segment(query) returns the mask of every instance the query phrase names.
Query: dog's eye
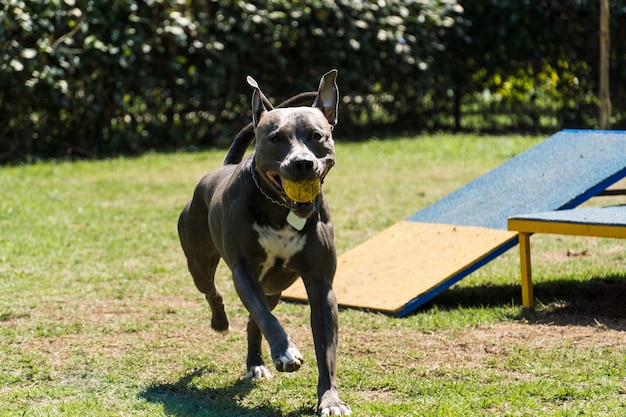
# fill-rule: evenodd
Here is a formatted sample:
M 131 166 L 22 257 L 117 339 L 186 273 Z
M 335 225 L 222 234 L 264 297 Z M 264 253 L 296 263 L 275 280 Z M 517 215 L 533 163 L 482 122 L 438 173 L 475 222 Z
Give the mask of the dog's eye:
M 270 142 L 275 143 L 279 143 L 281 140 L 280 136 L 278 134 L 274 134 L 276 135 L 273 135 L 268 138 Z
M 315 141 L 320 141 L 322 140 L 324 136 L 319 132 L 314 132 L 312 135 L 312 139 Z

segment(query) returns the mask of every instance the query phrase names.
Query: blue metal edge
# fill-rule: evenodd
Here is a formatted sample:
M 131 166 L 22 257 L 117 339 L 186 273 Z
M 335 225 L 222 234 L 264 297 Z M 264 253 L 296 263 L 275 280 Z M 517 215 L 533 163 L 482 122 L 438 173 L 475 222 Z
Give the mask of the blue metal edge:
M 565 204 L 558 209 L 559 210 L 572 209 L 576 207 L 597 195 L 608 188 L 611 185 L 626 177 L 626 167 L 613 175 L 612 175 L 588 190 L 584 193 L 576 197 Z
M 397 317 L 401 318 L 406 316 L 415 310 L 442 293 L 453 285 L 472 273 L 506 252 L 518 244 L 518 235 L 516 235 L 501 245 L 485 256 L 481 258 L 476 262 L 468 266 L 437 286 L 407 303 L 401 309 L 395 313 Z
M 590 134 L 588 133 L 599 134 L 626 134 L 626 130 L 603 130 L 583 129 L 563 129 L 559 132 L 570 133 L 585 133 Z

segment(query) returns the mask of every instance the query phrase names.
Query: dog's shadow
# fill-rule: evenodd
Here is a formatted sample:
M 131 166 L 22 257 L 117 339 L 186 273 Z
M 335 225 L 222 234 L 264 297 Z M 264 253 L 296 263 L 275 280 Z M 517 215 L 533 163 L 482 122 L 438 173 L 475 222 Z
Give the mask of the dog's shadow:
M 248 407 L 241 405 L 241 400 L 256 386 L 255 382 L 245 379 L 238 380 L 227 386 L 219 388 L 199 388 L 193 384 L 193 380 L 205 374 L 214 372 L 209 367 L 202 367 L 182 377 L 178 381 L 171 383 L 156 383 L 149 386 L 138 395 L 150 403 L 163 404 L 164 415 L 173 417 L 184 416 L 203 417 L 228 417 L 232 416 L 253 417 L 294 417 L 304 415 L 312 415 L 313 411 L 311 407 L 304 406 L 300 409 L 286 414 L 276 407 L 269 405 L 254 407 Z

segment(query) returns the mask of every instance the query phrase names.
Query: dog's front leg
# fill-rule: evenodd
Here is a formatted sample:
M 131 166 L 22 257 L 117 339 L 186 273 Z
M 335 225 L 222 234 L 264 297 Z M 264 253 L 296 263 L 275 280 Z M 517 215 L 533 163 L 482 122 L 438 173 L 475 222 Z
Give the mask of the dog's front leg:
M 272 359 L 277 370 L 281 372 L 290 372 L 297 371 L 303 363 L 303 357 L 276 318 L 271 312 L 271 307 L 258 280 L 254 279 L 248 268 L 244 262 L 239 262 L 233 269 L 233 277 L 236 291 L 256 324 L 258 330 L 252 322 L 248 326 L 249 333 L 248 338 L 249 345 L 248 370 L 252 377 L 256 376 L 255 370 L 249 367 L 262 364 L 253 355 L 260 355 L 259 337 L 256 333 L 259 329 L 268 341 L 270 346 Z
M 338 308 L 336 298 L 331 286 L 326 280 L 314 279 L 305 282 L 311 309 L 311 322 L 319 374 L 318 381 L 318 412 L 320 416 L 337 415 L 350 415 L 351 411 L 349 406 L 339 398 L 337 391 L 336 372 L 336 360 L 338 337 Z

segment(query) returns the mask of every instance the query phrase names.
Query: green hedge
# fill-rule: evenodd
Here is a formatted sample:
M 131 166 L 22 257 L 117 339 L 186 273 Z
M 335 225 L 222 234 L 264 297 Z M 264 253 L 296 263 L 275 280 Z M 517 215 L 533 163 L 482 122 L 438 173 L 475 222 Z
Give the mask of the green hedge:
M 531 112 L 544 101 L 553 107 L 560 123 L 570 120 L 562 112 L 569 109 L 581 124 L 595 111 L 593 71 L 583 45 L 569 44 L 566 40 L 592 31 L 598 20 L 555 29 L 549 19 L 562 20 L 597 9 L 596 1 L 582 0 L 525 2 L 501 0 L 479 2 L 456 0 L 297 0 L 239 1 L 181 0 L 6 0 L 0 7 L 0 161 L 69 156 L 85 157 L 141 152 L 150 149 L 173 149 L 226 145 L 248 120 L 250 91 L 244 76 L 253 75 L 271 99 L 277 102 L 299 92 L 314 90 L 322 72 L 338 67 L 340 88 L 343 96 L 338 136 L 348 139 L 381 126 L 391 129 L 463 128 L 462 113 L 472 111 L 479 102 L 478 112 L 517 112 L 522 104 Z M 543 72 L 562 80 L 554 86 L 547 85 L 536 75 Z M 508 96 L 497 80 L 515 85 Z M 625 57 L 622 44 L 614 41 L 616 55 Z M 623 32 L 624 23 L 617 20 L 612 28 Z M 566 83 L 567 78 L 580 80 L 577 85 Z
M 331 67 L 339 67 L 343 94 L 354 97 L 343 116 L 344 128 L 367 121 L 370 114 L 387 117 L 379 106 L 400 110 L 418 101 L 423 92 L 432 88 L 433 79 L 425 75 L 436 51 L 443 48 L 440 39 L 460 10 L 454 1 L 387 1 L 384 8 L 375 2 L 329 1 L 272 1 L 262 2 L 154 0 L 7 0 L 0 20 L 0 85 L 1 119 L 0 158 L 60 156 L 69 153 L 87 156 L 158 149 L 226 144 L 248 118 L 249 87 L 244 82 L 246 74 L 254 75 L 268 94 L 278 99 L 303 91 L 314 89 L 320 75 Z M 397 95 L 400 105 L 387 100 Z

